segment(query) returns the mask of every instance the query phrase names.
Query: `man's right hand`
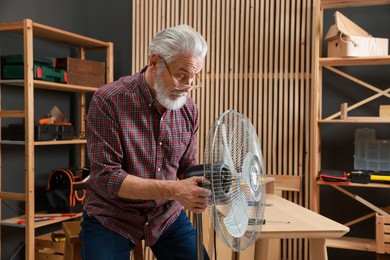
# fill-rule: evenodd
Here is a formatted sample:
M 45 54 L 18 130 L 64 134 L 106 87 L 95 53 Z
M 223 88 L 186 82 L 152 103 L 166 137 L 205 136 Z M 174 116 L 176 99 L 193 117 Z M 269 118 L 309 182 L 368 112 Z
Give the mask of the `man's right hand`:
M 193 177 L 181 180 L 176 182 L 173 186 L 173 194 L 174 200 L 178 201 L 182 204 L 184 208 L 198 214 L 203 212 L 206 209 L 209 198 L 211 195 L 211 190 L 203 188 L 198 185 L 205 181 L 204 177 L 200 177 L 196 176 L 198 177 Z

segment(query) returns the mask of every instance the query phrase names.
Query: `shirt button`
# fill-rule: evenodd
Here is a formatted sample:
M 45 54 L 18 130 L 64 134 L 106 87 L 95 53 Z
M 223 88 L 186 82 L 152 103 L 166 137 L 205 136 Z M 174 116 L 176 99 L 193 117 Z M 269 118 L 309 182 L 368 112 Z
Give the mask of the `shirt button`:
M 159 145 L 162 146 L 162 142 L 159 142 Z
M 151 105 L 153 104 L 149 104 L 149 107 L 153 106 Z
M 157 168 L 157 171 L 160 172 L 162 170 L 159 168 Z
M 149 222 L 146 222 L 145 224 L 146 226 L 149 225 Z

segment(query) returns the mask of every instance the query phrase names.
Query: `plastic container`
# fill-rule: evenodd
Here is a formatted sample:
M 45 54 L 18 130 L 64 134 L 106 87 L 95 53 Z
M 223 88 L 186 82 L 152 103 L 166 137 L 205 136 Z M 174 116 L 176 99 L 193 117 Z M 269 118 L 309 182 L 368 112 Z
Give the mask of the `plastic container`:
M 355 170 L 385 171 L 390 171 L 390 140 L 384 140 L 376 139 L 375 134 L 375 129 L 362 128 L 364 129 L 357 129 L 355 132 L 355 145 L 354 166 Z

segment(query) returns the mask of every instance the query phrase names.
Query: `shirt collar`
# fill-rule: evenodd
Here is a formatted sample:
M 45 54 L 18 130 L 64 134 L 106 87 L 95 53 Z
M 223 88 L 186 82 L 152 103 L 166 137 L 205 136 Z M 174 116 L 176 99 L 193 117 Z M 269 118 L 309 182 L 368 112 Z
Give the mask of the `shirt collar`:
M 148 104 L 153 104 L 154 100 L 153 101 L 152 95 L 150 91 L 149 86 L 146 81 L 145 73 L 148 66 L 146 66 L 142 68 L 142 69 L 139 73 L 139 88 L 141 93 L 145 98 Z

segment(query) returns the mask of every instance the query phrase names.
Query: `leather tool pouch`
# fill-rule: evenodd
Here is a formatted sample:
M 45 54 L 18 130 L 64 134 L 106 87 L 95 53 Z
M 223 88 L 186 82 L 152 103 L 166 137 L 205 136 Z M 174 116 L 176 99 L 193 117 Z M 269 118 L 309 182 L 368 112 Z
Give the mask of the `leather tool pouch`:
M 82 212 L 83 208 L 83 204 L 86 192 L 86 185 L 83 179 L 90 173 L 88 168 L 77 169 L 75 174 L 71 169 L 58 168 L 54 170 L 50 173 L 46 189 L 46 195 L 48 202 L 49 206 L 48 211 L 52 213 L 77 212 Z

